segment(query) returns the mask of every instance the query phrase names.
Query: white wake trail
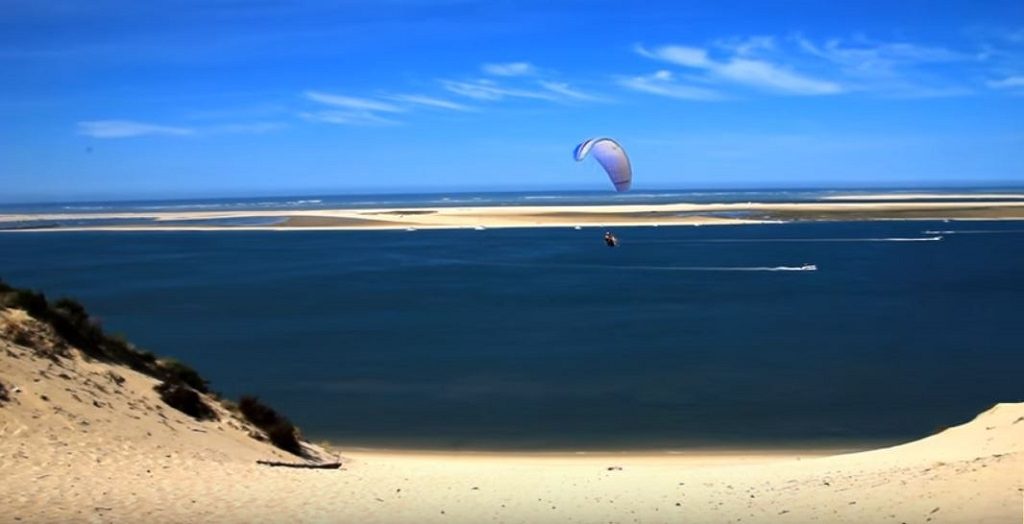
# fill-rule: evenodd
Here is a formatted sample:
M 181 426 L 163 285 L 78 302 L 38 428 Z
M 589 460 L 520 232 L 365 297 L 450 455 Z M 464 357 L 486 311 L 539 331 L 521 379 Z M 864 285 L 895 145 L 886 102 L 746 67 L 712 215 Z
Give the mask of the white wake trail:
M 938 231 L 928 230 L 923 232 L 923 234 L 936 235 L 946 235 L 969 234 L 1017 234 L 1024 233 L 1024 229 L 1008 229 L 1004 230 L 948 230 Z
M 777 243 L 798 242 L 815 243 L 838 242 L 930 242 L 944 240 L 941 235 L 925 237 L 892 237 L 870 238 L 755 238 L 745 239 L 739 238 L 703 239 L 657 240 L 628 242 L 628 244 L 652 244 L 675 243 Z M 938 232 L 925 232 L 929 234 Z
M 582 269 L 615 270 L 662 271 L 695 271 L 718 272 L 786 272 L 818 271 L 817 265 L 807 264 L 800 266 L 663 266 L 641 265 L 580 264 L 557 264 L 501 262 L 446 259 L 437 261 L 458 264 L 484 266 L 529 268 L 548 269 Z

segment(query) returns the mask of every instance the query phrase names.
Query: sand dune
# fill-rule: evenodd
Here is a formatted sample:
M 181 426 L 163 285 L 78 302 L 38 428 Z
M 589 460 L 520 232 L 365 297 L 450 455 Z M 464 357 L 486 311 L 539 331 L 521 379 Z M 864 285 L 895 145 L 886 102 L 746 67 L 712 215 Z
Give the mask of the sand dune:
M 0 378 L 9 399 L 0 403 L 0 522 L 466 522 L 895 522 L 1020 523 L 1024 482 L 1024 403 L 1000 404 L 967 423 L 922 440 L 886 449 L 826 457 L 815 451 L 582 454 L 474 454 L 358 450 L 342 453 L 345 466 L 342 470 L 291 470 L 257 465 L 256 460 L 292 460 L 290 456 L 248 436 L 252 430 L 222 411 L 220 422 L 198 422 L 162 404 L 152 389 L 156 380 L 122 367 L 85 360 L 78 354 L 52 360 L 27 347 L 52 343 L 52 335 L 18 310 L 0 310 Z M 32 337 L 15 336 L 28 328 Z

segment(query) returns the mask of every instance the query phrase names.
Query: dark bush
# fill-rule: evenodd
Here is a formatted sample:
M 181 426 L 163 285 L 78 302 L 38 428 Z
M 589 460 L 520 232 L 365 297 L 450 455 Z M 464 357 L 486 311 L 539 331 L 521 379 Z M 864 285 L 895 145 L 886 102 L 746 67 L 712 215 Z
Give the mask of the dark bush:
M 45 295 L 30 290 L 18 289 L 13 289 L 5 292 L 3 299 L 3 306 L 21 309 L 26 311 L 29 315 L 41 320 L 48 320 L 49 316 L 49 307 Z
M 255 396 L 242 396 L 238 404 L 239 409 L 245 418 L 259 428 L 266 432 L 272 443 L 279 448 L 299 456 L 303 456 L 303 451 L 298 439 L 296 428 L 290 421 L 262 402 Z
M 183 384 L 171 382 L 163 382 L 155 387 L 161 398 L 165 403 L 183 413 L 198 420 L 217 420 L 218 418 L 215 411 L 203 401 L 202 397 L 193 389 Z
M 157 359 L 156 355 L 150 351 L 139 348 L 134 349 L 138 355 L 139 360 L 145 363 L 154 364 L 156 363 Z
M 123 336 L 118 334 L 110 335 L 103 335 L 102 342 L 102 352 L 105 358 L 128 366 L 137 371 L 166 380 L 169 376 L 158 364 L 156 356 L 152 353 L 138 348 L 126 340 Z M 205 387 L 197 389 L 205 393 Z
M 23 346 L 27 348 L 35 349 L 36 342 L 30 333 L 22 330 L 17 330 L 19 331 L 15 331 L 11 337 L 11 341 L 18 345 Z
M 191 367 L 179 361 L 172 359 L 165 359 L 158 362 L 158 367 L 165 380 L 180 382 L 186 384 L 196 390 L 204 393 L 208 392 L 209 383 L 202 377 Z
M 288 420 L 264 429 L 273 444 L 278 448 L 298 456 L 304 456 L 304 452 L 296 434 L 296 429 Z
M 72 299 L 64 297 L 54 303 L 53 308 L 56 311 L 64 315 L 73 325 L 78 326 L 83 325 L 89 322 L 89 316 L 84 307 L 78 302 Z
M 240 410 L 245 418 L 260 428 L 274 424 L 284 418 L 272 408 L 262 403 L 257 397 L 246 395 L 240 398 L 238 405 Z

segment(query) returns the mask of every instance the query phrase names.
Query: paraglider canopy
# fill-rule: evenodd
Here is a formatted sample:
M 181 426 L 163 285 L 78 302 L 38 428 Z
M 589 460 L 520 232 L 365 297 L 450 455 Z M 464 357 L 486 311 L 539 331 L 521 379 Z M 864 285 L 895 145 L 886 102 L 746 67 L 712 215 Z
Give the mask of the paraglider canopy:
M 576 161 L 582 161 L 587 155 L 592 153 L 594 157 L 604 169 L 618 192 L 623 192 L 630 189 L 632 177 L 631 165 L 625 152 L 619 144 L 610 138 L 594 138 L 586 141 L 578 145 L 574 151 L 574 157 Z

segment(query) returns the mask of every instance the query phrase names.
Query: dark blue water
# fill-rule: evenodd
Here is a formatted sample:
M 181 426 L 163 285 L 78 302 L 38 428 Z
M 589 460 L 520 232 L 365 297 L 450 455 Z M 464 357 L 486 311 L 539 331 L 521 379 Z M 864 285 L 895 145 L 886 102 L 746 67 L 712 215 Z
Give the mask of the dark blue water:
M 910 439 L 965 420 L 996 402 L 1024 400 L 1024 227 L 1014 222 L 864 222 L 618 229 L 621 248 L 604 248 L 600 230 L 545 229 L 393 232 L 61 232 L 0 234 L 0 277 L 14 284 L 79 298 L 114 332 L 122 332 L 143 347 L 192 363 L 225 394 L 256 393 L 291 416 L 309 436 L 356 445 L 437 448 L 666 448 Z M 942 240 L 904 241 L 935 236 L 925 231 L 972 231 L 942 234 Z M 818 271 L 772 270 L 816 263 Z

